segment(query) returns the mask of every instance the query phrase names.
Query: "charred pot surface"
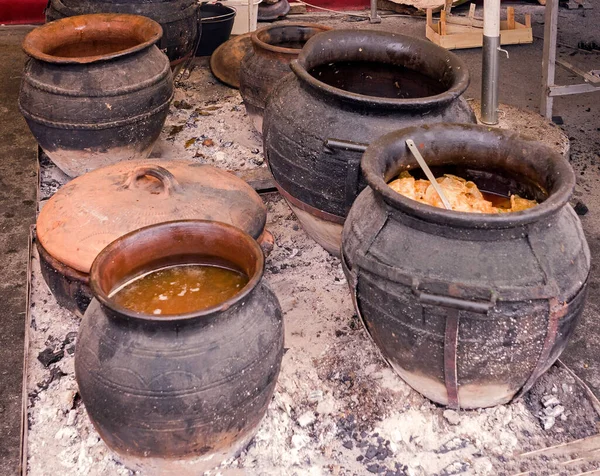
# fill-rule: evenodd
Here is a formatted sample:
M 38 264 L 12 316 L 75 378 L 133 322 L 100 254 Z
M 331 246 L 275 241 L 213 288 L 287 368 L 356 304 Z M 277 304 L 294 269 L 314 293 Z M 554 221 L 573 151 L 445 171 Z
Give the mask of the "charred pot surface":
M 283 328 L 281 311 L 277 299 L 262 279 L 264 260 L 260 247 L 251 237 L 233 226 L 207 221 L 179 221 L 146 227 L 116 240 L 98 256 L 91 270 L 91 283 L 95 298 L 82 320 L 75 360 L 75 370 L 81 396 L 91 420 L 105 442 L 129 467 L 153 474 L 198 474 L 220 464 L 224 458 L 242 450 L 257 429 L 273 393 L 283 354 Z M 222 304 L 203 311 L 162 317 L 137 313 L 117 305 L 108 295 L 113 288 L 145 271 L 171 265 L 212 262 L 226 262 L 247 274 L 250 280 L 240 293 Z
M 576 180 L 567 161 L 544 145 L 509 132 L 470 125 L 432 125 L 405 129 L 385 136 L 372 143 L 363 157 L 362 170 L 369 187 L 359 195 L 343 227 L 343 264 L 357 310 L 375 344 L 402 378 L 420 393 L 441 404 L 465 408 L 485 407 L 509 402 L 519 392 L 526 392 L 540 375 L 547 370 L 562 352 L 583 310 L 591 257 L 579 220 L 568 202 Z M 393 191 L 386 183 L 402 171 L 419 167 L 404 143 L 407 138 L 413 139 L 434 171 L 451 170 L 475 181 L 482 189 L 500 192 L 505 188 L 543 202 L 527 211 L 494 215 L 447 211 L 416 202 Z
M 355 198 L 365 185 L 359 166 L 362 153 L 352 150 L 333 150 L 324 146 L 328 138 L 367 144 L 384 134 L 410 125 L 441 122 L 476 123 L 475 116 L 461 95 L 467 88 L 469 81 L 468 71 L 463 62 L 453 54 L 429 42 L 406 36 L 376 31 L 335 30 L 319 34 L 307 42 L 297 60 L 291 62 L 293 73 L 280 81 L 269 97 L 264 115 L 264 149 L 269 166 L 280 189 L 296 199 L 309 216 L 319 216 L 309 210 L 317 210 L 336 217 L 335 225 L 339 230 Z M 312 224 L 304 229 L 319 227 L 318 219 Z M 322 246 L 332 247 L 311 234 Z M 339 240 L 332 248 L 340 250 Z
M 273 25 L 262 28 L 251 35 L 253 50 L 245 56 L 242 62 L 240 72 L 240 91 L 247 111 L 252 120 L 257 131 L 262 133 L 262 121 L 267 98 L 279 80 L 291 72 L 289 65 L 292 60 L 296 59 L 305 43 L 316 34 L 332 29 L 323 25 L 307 23 L 290 23 L 283 25 Z
M 168 60 L 154 44 L 161 38 L 161 26 L 150 19 L 132 15 L 98 14 L 63 19 L 35 29 L 26 38 L 23 45 L 26 53 L 31 57 L 24 70 L 19 99 L 19 107 L 40 146 L 56 165 L 68 175 L 74 177 L 103 166 L 120 161 L 147 157 L 159 135 L 166 118 L 173 93 L 173 81 Z
M 192 55 L 196 40 L 201 33 L 201 25 L 198 18 L 198 2 L 194 0 L 136 0 L 124 2 L 109 0 L 51 0 L 46 11 L 46 18 L 47 22 L 73 16 L 97 13 L 121 13 L 139 15 L 149 18 L 159 23 L 163 30 L 163 35 L 159 41 L 158 46 L 168 57 L 172 66 L 178 65 Z

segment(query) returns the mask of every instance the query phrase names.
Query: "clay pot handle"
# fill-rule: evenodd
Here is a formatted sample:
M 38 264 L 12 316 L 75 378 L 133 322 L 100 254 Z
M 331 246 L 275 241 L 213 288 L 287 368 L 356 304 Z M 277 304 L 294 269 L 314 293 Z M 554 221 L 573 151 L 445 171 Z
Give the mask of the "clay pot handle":
M 137 167 L 131 171 L 124 185 L 124 188 L 132 188 L 136 186 L 138 180 L 145 176 L 151 176 L 158 179 L 164 187 L 162 193 L 166 196 L 170 196 L 172 192 L 177 191 L 179 187 L 179 184 L 174 175 L 165 168 L 158 165 L 144 165 Z

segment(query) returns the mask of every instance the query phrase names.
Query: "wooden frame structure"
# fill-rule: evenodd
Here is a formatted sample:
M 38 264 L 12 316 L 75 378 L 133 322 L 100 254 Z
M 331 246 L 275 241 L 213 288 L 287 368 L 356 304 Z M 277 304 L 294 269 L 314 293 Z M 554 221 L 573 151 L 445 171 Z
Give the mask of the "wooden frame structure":
M 440 19 L 438 23 L 433 23 L 433 13 L 431 9 L 427 9 L 426 37 L 431 41 L 447 49 L 461 49 L 483 47 L 483 20 L 475 17 L 475 5 L 471 4 L 468 17 L 455 17 L 445 10 L 440 11 Z M 531 25 L 531 18 L 529 14 L 525 15 L 525 24 L 520 23 L 515 20 L 515 12 L 513 7 L 507 7 L 507 19 L 501 22 L 500 30 L 501 45 L 533 43 L 533 37 Z
M 567 61 L 556 59 L 558 24 L 558 16 L 559 0 L 548 0 L 546 6 L 544 37 L 543 62 L 542 73 L 542 93 L 540 109 L 540 113 L 548 119 L 552 118 L 553 101 L 554 97 L 561 96 L 594 92 L 600 92 L 600 76 L 593 71 L 586 72 L 578 68 Z M 555 78 L 556 66 L 557 64 L 583 78 L 585 82 L 579 84 L 569 85 L 555 85 Z

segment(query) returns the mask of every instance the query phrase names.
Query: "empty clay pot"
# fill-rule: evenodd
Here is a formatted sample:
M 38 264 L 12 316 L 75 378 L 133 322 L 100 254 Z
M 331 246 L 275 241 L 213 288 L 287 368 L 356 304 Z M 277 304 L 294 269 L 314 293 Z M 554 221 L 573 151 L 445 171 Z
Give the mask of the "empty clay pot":
M 257 131 L 262 133 L 262 127 L 263 115 L 267 97 L 274 88 L 279 80 L 291 72 L 290 65 L 291 61 L 297 58 L 304 44 L 312 37 L 317 34 L 332 29 L 323 25 L 307 23 L 291 23 L 283 25 L 273 25 L 262 28 L 253 33 L 251 37 L 253 50 L 246 55 L 242 61 L 240 72 L 240 91 L 247 111 Z
M 163 127 L 173 93 L 173 81 L 168 58 L 154 45 L 163 35 L 159 24 L 145 17 L 121 14 L 96 14 L 65 18 L 34 29 L 24 40 L 23 47 L 30 58 L 25 67 L 19 97 L 19 107 L 38 143 L 56 165 L 68 175 L 74 177 L 103 166 L 124 160 L 144 158 L 148 156 Z

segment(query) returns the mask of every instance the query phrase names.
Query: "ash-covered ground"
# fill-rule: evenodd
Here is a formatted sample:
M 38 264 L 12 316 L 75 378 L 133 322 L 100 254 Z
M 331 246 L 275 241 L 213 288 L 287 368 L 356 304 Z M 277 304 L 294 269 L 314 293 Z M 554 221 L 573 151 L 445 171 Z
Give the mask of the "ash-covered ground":
M 384 362 L 355 315 L 339 260 L 326 253 L 307 236 L 283 200 L 275 193 L 262 195 L 268 209 L 268 228 L 275 236 L 275 246 L 267 261 L 265 277 L 279 298 L 284 313 L 286 349 L 276 391 L 260 429 L 248 448 L 237 458 L 208 473 L 212 475 L 367 475 L 510 475 L 529 470 L 539 474 L 575 474 L 596 469 L 599 463 L 584 459 L 566 465 L 562 456 L 520 458 L 523 453 L 597 434 L 599 418 L 581 386 L 560 366 L 553 367 L 522 400 L 490 409 L 457 412 L 434 405 L 407 386 Z M 79 319 L 59 307 L 41 278 L 38 258 L 33 254 L 28 360 L 28 428 L 26 442 L 28 475 L 124 475 L 135 474 L 120 464 L 92 428 L 76 389 L 73 363 Z M 205 60 L 199 62 L 189 78 L 178 85 L 174 103 L 153 157 L 190 159 L 231 170 L 265 167 L 260 136 L 254 132 L 238 92 L 224 86 L 212 77 Z M 68 179 L 46 161 L 42 161 L 41 203 Z M 575 142 L 576 152 L 582 149 L 575 164 L 578 171 L 597 165 L 597 153 Z M 593 188 L 589 177 L 577 188 L 577 196 L 586 201 Z

